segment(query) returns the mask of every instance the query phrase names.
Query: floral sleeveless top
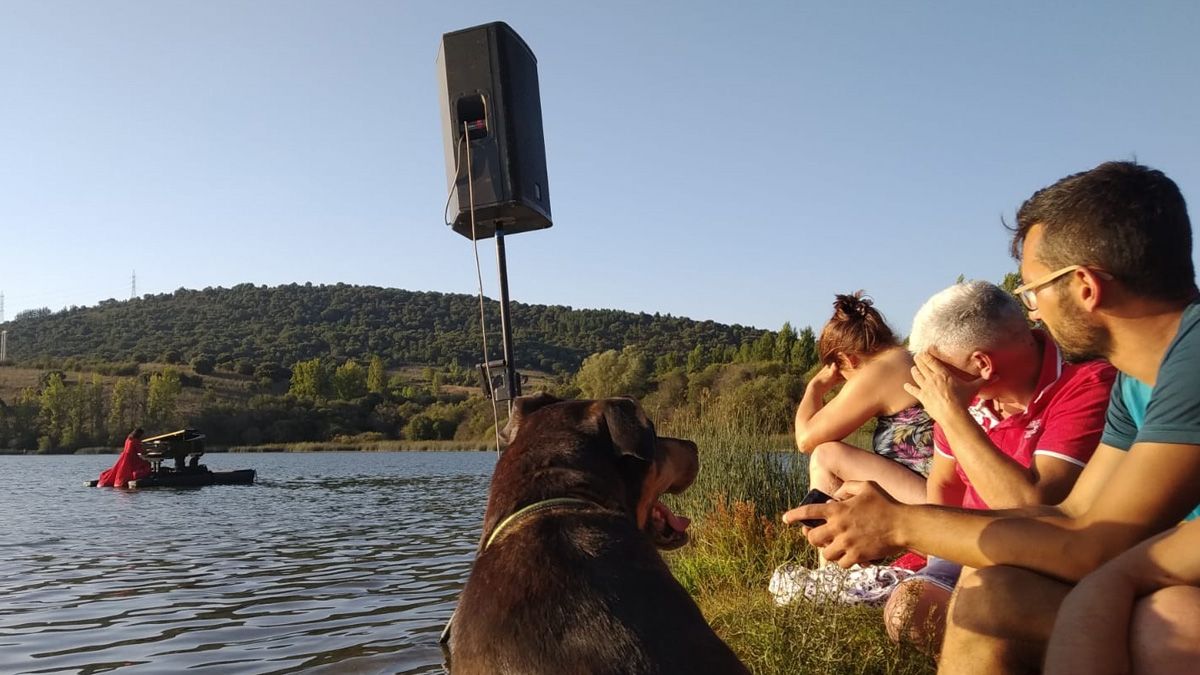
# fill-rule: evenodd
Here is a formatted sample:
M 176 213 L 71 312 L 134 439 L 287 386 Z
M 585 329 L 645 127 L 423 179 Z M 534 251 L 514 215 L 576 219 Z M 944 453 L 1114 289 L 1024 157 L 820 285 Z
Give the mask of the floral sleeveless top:
M 892 415 L 878 417 L 872 443 L 872 450 L 880 456 L 896 461 L 920 475 L 927 477 L 931 467 L 933 448 L 933 421 L 920 405 L 915 405 Z

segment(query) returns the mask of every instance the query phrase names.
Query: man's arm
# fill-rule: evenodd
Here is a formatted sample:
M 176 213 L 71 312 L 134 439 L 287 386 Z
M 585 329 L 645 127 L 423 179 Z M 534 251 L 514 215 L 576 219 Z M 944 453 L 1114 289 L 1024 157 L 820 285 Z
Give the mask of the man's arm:
M 1193 507 L 1200 490 L 1200 446 L 1137 443 L 1125 458 L 1120 450 L 1102 445 L 1079 479 L 1076 487 L 1060 507 L 1033 507 L 1033 514 L 1023 509 L 1015 512 L 966 511 L 926 505 L 900 505 L 872 483 L 847 483 L 838 494 L 840 501 L 799 507 L 786 513 L 783 520 L 826 519 L 827 523 L 808 532 L 811 544 L 824 548 L 822 556 L 845 567 L 857 562 L 866 562 L 911 548 L 973 567 L 1009 564 L 1068 581 L 1076 581 L 1103 563 L 1143 539 L 1178 522 Z
M 1025 467 L 995 445 L 980 426 L 963 409 L 947 416 L 945 420 L 938 420 L 958 461 L 985 503 L 996 508 L 1013 508 L 1048 503 L 1056 503 L 1065 498 L 1082 471 L 1082 467 L 1061 459 L 1044 455 L 1036 455 L 1030 467 Z
M 926 481 L 926 501 L 930 504 L 952 506 L 961 506 L 966 487 L 957 473 L 955 460 L 938 452 L 934 452 L 930 472 Z
M 1083 579 L 1068 596 L 1057 617 L 1047 654 L 1046 674 L 1085 673 L 1100 675 L 1131 672 L 1128 642 L 1133 609 L 1137 599 L 1167 586 L 1200 585 L 1200 522 L 1192 522 L 1148 540 L 1114 559 Z
M 936 420 L 961 467 L 984 502 L 997 509 L 1058 502 L 1068 495 L 1083 466 L 1052 455 L 1038 454 L 1027 468 L 1011 456 L 1012 449 L 999 448 L 969 414 L 966 404 L 980 382 L 965 382 L 957 377 L 934 355 L 924 353 L 914 356 L 913 385 L 906 387 Z M 1064 456 L 1087 455 L 1094 449 L 1103 427 L 1108 391 L 1112 378 L 1109 373 L 1106 384 L 1092 381 L 1059 393 L 1043 421 L 1047 426 L 1042 435 Z M 1072 438 L 1063 435 L 1067 429 L 1076 432 Z M 1080 444 L 1086 444 L 1086 453 L 1080 451 Z

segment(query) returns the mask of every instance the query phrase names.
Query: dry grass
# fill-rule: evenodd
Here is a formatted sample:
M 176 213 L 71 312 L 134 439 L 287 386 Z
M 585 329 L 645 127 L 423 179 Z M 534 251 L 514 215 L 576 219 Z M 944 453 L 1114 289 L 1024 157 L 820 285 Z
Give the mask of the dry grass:
M 672 508 L 693 518 L 692 543 L 667 557 L 676 577 L 692 595 L 719 635 L 731 646 L 756 675 L 845 674 L 933 675 L 934 663 L 911 646 L 895 646 L 886 635 L 880 608 L 807 603 L 777 608 L 766 589 L 772 571 L 781 563 L 797 561 L 811 568 L 816 566 L 816 552 L 804 539 L 799 529 L 782 525 L 779 516 L 807 492 L 807 458 L 779 445 L 781 441 L 734 422 L 692 419 L 673 423 L 667 432 L 697 441 L 701 455 L 702 474 L 689 492 L 672 499 Z M 856 445 L 870 441 L 869 429 L 863 429 L 849 440 Z

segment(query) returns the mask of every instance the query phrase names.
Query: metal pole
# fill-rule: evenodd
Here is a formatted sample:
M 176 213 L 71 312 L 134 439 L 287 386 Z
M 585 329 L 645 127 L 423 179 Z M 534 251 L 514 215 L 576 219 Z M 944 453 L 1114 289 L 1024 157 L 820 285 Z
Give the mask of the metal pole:
M 517 378 L 514 360 L 510 318 L 509 313 L 509 299 L 506 260 L 503 227 L 498 223 L 495 228 L 495 233 L 500 289 L 500 311 L 502 338 L 505 368 L 505 380 L 508 391 L 508 404 L 510 415 L 512 411 L 513 399 L 520 395 L 520 383 Z

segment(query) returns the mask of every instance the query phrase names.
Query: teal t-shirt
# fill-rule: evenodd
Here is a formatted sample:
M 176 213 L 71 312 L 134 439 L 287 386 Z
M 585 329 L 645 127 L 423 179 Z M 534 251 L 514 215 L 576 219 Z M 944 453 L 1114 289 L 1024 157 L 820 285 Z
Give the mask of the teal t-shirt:
M 1169 346 L 1160 365 L 1154 388 L 1123 373 L 1119 373 L 1111 395 L 1101 442 L 1122 450 L 1128 450 L 1135 442 L 1150 442 L 1200 445 L 1200 303 L 1194 302 L 1184 310 L 1177 334 Z M 1200 503 L 1186 518 L 1190 520 L 1200 517 Z

